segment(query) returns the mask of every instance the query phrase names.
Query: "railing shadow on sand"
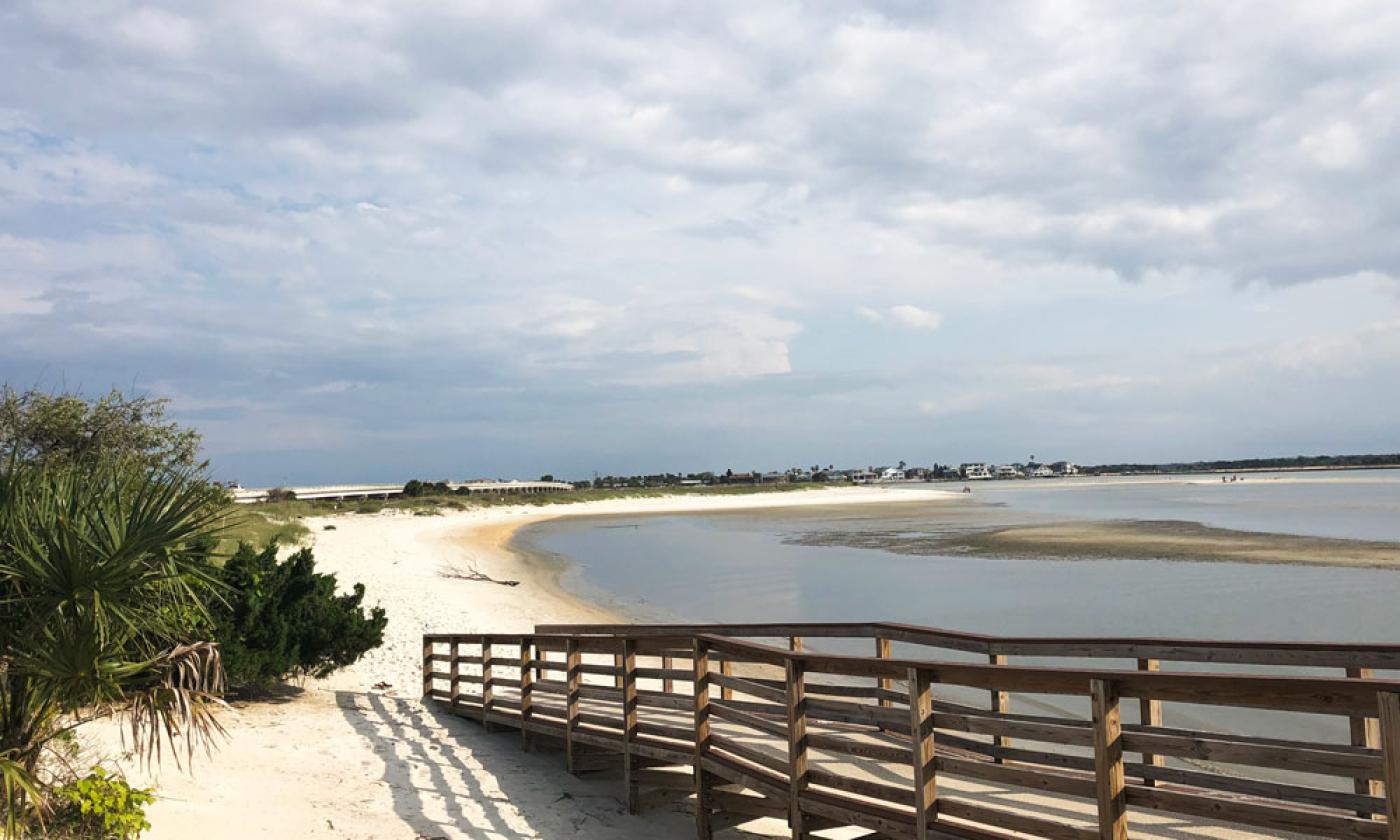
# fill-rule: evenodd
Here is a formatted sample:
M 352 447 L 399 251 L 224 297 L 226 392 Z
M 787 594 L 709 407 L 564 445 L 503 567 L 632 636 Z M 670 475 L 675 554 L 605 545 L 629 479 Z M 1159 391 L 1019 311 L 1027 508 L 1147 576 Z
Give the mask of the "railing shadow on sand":
M 395 814 L 420 837 L 483 840 L 550 837 L 567 831 L 569 836 L 648 837 L 648 826 L 631 826 L 615 787 L 600 779 L 581 780 L 567 774 L 560 759 L 545 752 L 523 753 L 516 740 L 501 729 L 489 731 L 452 713 L 417 700 L 382 694 L 342 690 L 335 693 L 336 703 L 348 725 L 369 744 L 381 765 L 377 770 L 390 793 Z M 688 817 L 679 812 L 670 816 L 675 828 L 684 831 L 689 825 Z

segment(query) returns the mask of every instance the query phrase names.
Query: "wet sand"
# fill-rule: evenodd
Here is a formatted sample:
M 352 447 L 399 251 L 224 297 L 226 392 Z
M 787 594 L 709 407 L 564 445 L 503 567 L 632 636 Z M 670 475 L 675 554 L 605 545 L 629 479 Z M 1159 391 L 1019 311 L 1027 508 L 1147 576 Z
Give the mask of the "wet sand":
M 1400 569 L 1400 545 L 1393 543 L 1236 531 L 1180 521 L 1111 521 L 1107 522 L 1079 522 L 1015 526 L 950 538 L 901 540 L 886 547 L 890 550 L 909 554 L 961 552 L 1016 557 L 1157 559 L 1208 562 L 1236 562 Z

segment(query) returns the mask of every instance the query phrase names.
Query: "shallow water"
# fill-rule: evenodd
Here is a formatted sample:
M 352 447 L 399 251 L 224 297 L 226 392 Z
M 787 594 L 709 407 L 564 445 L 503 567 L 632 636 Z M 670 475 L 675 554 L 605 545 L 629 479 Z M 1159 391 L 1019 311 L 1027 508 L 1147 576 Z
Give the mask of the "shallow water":
M 1002 503 L 1021 511 L 1093 519 L 1153 519 L 1193 521 L 1208 526 L 1238 530 L 1364 540 L 1400 541 L 1400 470 L 1359 470 L 1298 473 L 1241 473 L 1237 482 L 1222 482 L 1219 476 L 1192 476 L 1168 482 L 1136 479 L 1001 481 L 976 484 L 973 495 L 985 502 Z
M 819 514 L 675 516 L 566 520 L 538 525 L 522 536 L 523 543 L 572 559 L 563 583 L 582 595 L 649 618 L 700 621 L 836 621 L 889 620 L 1008 635 L 1159 635 L 1215 638 L 1389 641 L 1400 638 L 1396 609 L 1400 572 L 1373 569 L 1144 560 L 1057 560 L 948 555 L 904 555 L 876 549 L 793 544 L 805 534 L 839 529 L 907 533 L 913 529 L 936 534 L 974 527 L 965 513 L 847 510 Z M 1008 524 L 1019 518 L 994 509 L 982 521 Z

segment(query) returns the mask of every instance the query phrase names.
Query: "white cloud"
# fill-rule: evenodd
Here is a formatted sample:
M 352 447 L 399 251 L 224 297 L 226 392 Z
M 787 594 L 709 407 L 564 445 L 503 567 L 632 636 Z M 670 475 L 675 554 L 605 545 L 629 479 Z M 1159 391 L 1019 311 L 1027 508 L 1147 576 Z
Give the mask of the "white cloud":
M 931 330 L 938 328 L 942 322 L 942 317 L 940 313 L 905 304 L 893 306 L 889 310 L 889 317 L 898 324 L 912 329 Z
M 1328 169 L 1345 169 L 1354 168 L 1362 161 L 1363 148 L 1355 127 L 1343 122 L 1335 122 L 1304 136 L 1300 142 L 1301 148 L 1313 158 L 1319 166 Z
M 861 317 L 873 323 L 887 323 L 912 330 L 936 330 L 942 323 L 943 317 L 940 313 L 908 304 L 899 304 L 880 310 L 865 306 L 858 307 L 855 312 Z
M 570 403 L 570 421 L 634 441 L 729 407 L 856 405 L 901 406 L 916 392 L 966 437 L 991 429 L 984 412 L 1023 416 L 1003 394 L 1059 407 L 1088 400 L 1124 418 L 1128 396 L 1175 390 L 1203 415 L 1172 434 L 1213 440 L 1232 401 L 1212 383 L 1251 387 L 1229 363 L 1242 356 L 1262 383 L 1303 371 L 1334 371 L 1383 395 L 1392 340 L 1350 329 L 1400 318 L 1397 167 L 1400 163 L 1400 7 L 1384 3 L 1313 7 L 1006 4 L 949 15 L 888 3 L 829 8 L 785 4 L 593 8 L 551 3 L 451 6 L 368 0 L 335 11 L 297 3 L 127 4 L 82 1 L 8 6 L 0 47 L 21 72 L 0 76 L 0 341 L 5 378 L 26 381 L 46 370 L 89 382 L 128 382 L 136 374 L 174 383 L 192 400 L 248 388 L 320 418 L 330 392 L 359 407 L 334 439 L 351 440 L 357 418 L 391 419 L 413 402 L 426 430 L 470 427 L 463 417 L 485 391 L 507 419 L 491 418 L 507 452 L 546 404 Z M 916 430 L 917 421 L 893 414 L 887 428 Z M 716 446 L 749 443 L 735 433 L 712 435 Z M 1185 383 L 1173 370 L 1220 371 Z M 790 445 L 792 432 L 754 446 Z

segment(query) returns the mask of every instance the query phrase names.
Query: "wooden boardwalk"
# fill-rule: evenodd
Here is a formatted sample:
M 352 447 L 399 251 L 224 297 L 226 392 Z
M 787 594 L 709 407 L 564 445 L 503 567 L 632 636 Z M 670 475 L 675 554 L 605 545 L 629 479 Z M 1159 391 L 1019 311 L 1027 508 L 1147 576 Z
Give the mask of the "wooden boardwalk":
M 851 826 L 873 838 L 1228 838 L 1317 837 L 1400 840 L 1400 682 L 1372 678 L 1375 670 L 1400 670 L 1400 645 L 1221 642 L 1157 639 L 1038 639 L 991 637 L 904 625 L 875 623 L 718 626 L 540 626 L 533 635 L 425 635 L 424 697 L 455 714 L 520 731 L 524 749 L 544 739 L 561 744 L 569 771 L 614 770 L 629 811 L 658 803 L 690 802 L 699 838 L 761 818 L 783 820 L 794 838 Z M 1280 736 L 1167 727 L 1165 708 L 1267 710 L 1276 730 L 1280 712 L 1342 717 L 1351 736 L 1346 743 L 1321 743 Z M 1025 713 L 1018 708 L 1044 696 L 1078 703 L 1085 715 Z M 1185 673 L 1172 669 L 1184 663 L 1221 663 L 1267 673 Z M 865 645 L 870 656 L 841 655 L 802 650 L 815 637 L 835 646 Z M 1074 666 L 1025 666 L 1019 660 L 1048 658 Z

